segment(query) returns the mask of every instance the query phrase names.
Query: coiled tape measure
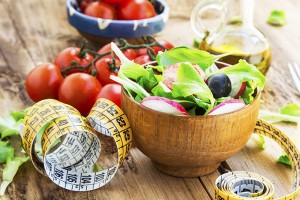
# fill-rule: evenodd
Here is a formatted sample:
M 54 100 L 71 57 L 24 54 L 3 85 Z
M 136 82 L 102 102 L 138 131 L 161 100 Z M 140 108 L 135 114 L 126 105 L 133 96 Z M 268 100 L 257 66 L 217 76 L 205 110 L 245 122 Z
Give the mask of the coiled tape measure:
M 82 117 L 76 109 L 70 106 L 55 100 L 44 100 L 37 103 L 31 107 L 24 118 L 22 130 L 21 129 L 22 142 L 24 149 L 31 158 L 34 165 L 39 172 L 45 174 L 56 184 L 66 189 L 76 191 L 87 191 L 96 189 L 105 185 L 113 178 L 122 162 L 126 156 L 132 143 L 132 132 L 127 118 L 121 109 L 109 100 L 103 99 L 98 99 L 87 118 Z M 215 184 L 215 200 L 239 200 L 244 199 L 269 200 L 274 199 L 274 188 L 271 182 L 266 178 L 256 173 L 243 171 L 229 172 L 218 177 Z M 299 173 L 300 169 L 299 151 L 295 145 L 283 132 L 271 125 L 259 119 L 253 132 L 269 137 L 277 142 L 285 151 L 291 160 L 295 181 L 293 185 L 293 192 L 287 196 L 279 198 L 278 200 L 291 200 L 295 199 L 300 190 L 300 177 Z M 101 144 L 94 131 L 114 138 L 118 151 L 118 163 L 112 167 L 96 172 L 92 172 L 93 166 L 97 161 L 101 151 Z M 36 153 L 37 146 L 39 139 L 42 148 L 41 155 Z M 57 140 L 63 140 L 57 148 L 55 144 Z
M 23 121 L 23 125 L 21 131 L 22 142 L 24 150 L 31 156 L 31 160 L 38 171 L 47 176 L 56 184 L 66 189 L 74 191 L 87 191 L 99 188 L 106 184 L 113 178 L 122 162 L 126 156 L 132 143 L 132 132 L 127 118 L 121 109 L 109 100 L 103 99 L 98 99 L 87 118 L 82 117 L 76 109 L 70 106 L 55 100 L 47 99 L 39 102 L 32 106 L 28 111 Z M 113 138 L 116 144 L 118 153 L 118 163 L 110 167 L 93 173 L 93 168 L 97 162 L 101 151 L 101 144 L 95 132 L 95 131 Z M 38 144 L 41 144 L 41 154 L 37 154 Z M 57 142 L 60 142 L 59 146 Z
M 266 178 L 258 174 L 252 172 L 240 171 L 235 171 L 226 173 L 218 177 L 215 184 L 215 200 L 239 200 L 243 199 L 270 200 L 274 199 L 274 188 L 271 182 Z M 289 137 L 272 125 L 267 123 L 262 120 L 258 120 L 254 129 L 254 133 L 260 134 L 268 137 L 272 139 L 278 143 L 286 153 L 290 159 L 293 172 L 294 176 L 294 182 L 291 194 L 277 199 L 278 200 L 292 200 L 296 199 L 296 197 L 300 190 L 300 173 L 299 175 L 300 168 L 299 151 L 293 142 L 289 138 Z

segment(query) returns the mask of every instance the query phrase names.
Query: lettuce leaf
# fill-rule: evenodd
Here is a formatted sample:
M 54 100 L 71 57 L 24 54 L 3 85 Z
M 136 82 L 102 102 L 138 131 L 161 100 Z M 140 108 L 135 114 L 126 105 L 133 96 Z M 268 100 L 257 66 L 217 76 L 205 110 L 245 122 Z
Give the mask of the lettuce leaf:
M 1 164 L 5 163 L 8 157 L 13 157 L 14 153 L 14 149 L 9 143 L 9 141 L 1 141 L 0 139 L 0 164 Z
M 211 91 L 203 80 L 199 73 L 196 70 L 190 63 L 181 63 L 178 69 L 177 80 L 177 81 L 173 83 L 173 88 L 172 93 L 173 97 L 187 97 L 192 95 L 198 97 L 204 102 L 209 104 L 209 106 L 206 111 L 207 114 L 213 107 L 215 103 L 215 100 Z
M 289 104 L 281 108 L 280 111 L 281 114 L 284 114 L 292 116 L 299 117 L 300 119 L 300 105 L 296 103 L 292 103 L 290 104 Z
M 4 195 L 5 191 L 7 187 L 12 181 L 20 165 L 25 162 L 30 158 L 24 155 L 21 146 L 21 139 L 19 133 L 21 123 L 28 109 L 21 111 L 14 111 L 10 112 L 10 115 L 2 116 L 0 118 L 0 135 L 1 133 L 0 142 L 0 163 L 6 165 L 3 171 L 2 182 L 0 186 L 0 196 Z M 18 154 L 25 156 L 23 157 L 17 157 L 14 155 L 16 150 Z
M 267 23 L 271 24 L 269 25 L 278 26 L 282 26 L 286 24 L 286 21 L 285 12 L 281 10 L 272 10 L 268 18 Z
M 196 64 L 198 64 L 204 71 L 209 67 L 218 59 L 226 55 L 227 54 L 218 55 L 214 55 L 209 53 L 205 51 L 200 50 L 184 46 L 180 47 L 173 48 L 171 51 L 166 51 L 156 56 L 156 60 L 159 65 L 166 66 L 180 62 L 188 62 Z
M 284 153 L 284 154 L 279 157 L 277 161 L 278 162 L 284 164 L 288 166 L 291 166 L 291 162 L 288 156 L 286 156 L 288 155 Z
M 239 60 L 239 63 L 236 64 L 222 69 L 215 72 L 214 74 L 223 73 L 227 75 L 236 75 L 237 79 L 241 82 L 252 82 L 256 83 L 260 90 L 263 90 L 266 80 L 265 76 L 253 65 L 248 63 L 244 60 Z
M 16 175 L 17 171 L 22 164 L 29 160 L 29 157 L 8 157 L 5 168 L 4 167 L 3 174 L 3 181 L 0 186 L 0 196 L 3 196 L 8 185 L 12 182 L 15 175 Z
M 300 130 L 300 105 L 296 103 L 292 103 L 286 105 L 280 109 L 280 113 L 271 112 L 262 110 L 259 111 L 259 118 L 264 120 L 270 123 L 284 122 L 288 122 L 297 123 L 297 128 L 295 136 L 293 140 L 298 148 L 300 148 L 300 134 L 299 136 Z M 286 165 L 290 166 L 291 164 L 290 160 L 286 154 L 287 153 L 283 153 L 277 161 Z

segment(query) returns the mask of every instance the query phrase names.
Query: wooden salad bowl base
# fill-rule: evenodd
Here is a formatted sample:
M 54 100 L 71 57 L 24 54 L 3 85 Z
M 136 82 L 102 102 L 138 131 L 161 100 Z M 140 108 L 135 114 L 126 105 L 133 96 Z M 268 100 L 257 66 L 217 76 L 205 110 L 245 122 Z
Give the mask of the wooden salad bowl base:
M 219 167 L 220 163 L 215 164 L 211 166 L 203 166 L 195 167 L 197 166 L 191 167 L 178 167 L 161 164 L 154 161 L 152 161 L 153 164 L 155 168 L 164 173 L 172 176 L 181 177 L 197 177 L 209 174 L 216 170 Z
M 157 169 L 167 174 L 180 177 L 196 177 L 208 174 L 216 170 L 220 163 L 231 157 L 244 147 L 253 132 L 258 116 L 261 93 L 258 93 L 254 101 L 243 108 L 233 112 L 220 115 L 210 116 L 183 116 L 173 115 L 157 111 L 144 107 L 129 97 L 123 88 L 122 95 L 122 108 L 129 120 L 133 134 L 133 139 L 138 149 L 148 157 L 149 157 Z

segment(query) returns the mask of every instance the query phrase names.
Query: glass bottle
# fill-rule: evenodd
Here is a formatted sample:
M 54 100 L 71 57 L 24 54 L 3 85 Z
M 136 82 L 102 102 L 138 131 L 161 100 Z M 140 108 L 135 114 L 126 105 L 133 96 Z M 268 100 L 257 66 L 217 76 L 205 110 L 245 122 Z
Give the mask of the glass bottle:
M 271 64 L 271 52 L 269 44 L 263 33 L 256 28 L 253 23 L 254 4 L 254 0 L 201 0 L 193 10 L 190 21 L 193 31 L 203 39 L 199 46 L 199 49 L 205 50 L 214 54 L 231 53 L 229 56 L 224 57 L 218 60 L 230 64 L 234 64 L 238 63 L 239 59 L 244 59 L 249 63 L 254 65 L 264 74 L 266 74 Z

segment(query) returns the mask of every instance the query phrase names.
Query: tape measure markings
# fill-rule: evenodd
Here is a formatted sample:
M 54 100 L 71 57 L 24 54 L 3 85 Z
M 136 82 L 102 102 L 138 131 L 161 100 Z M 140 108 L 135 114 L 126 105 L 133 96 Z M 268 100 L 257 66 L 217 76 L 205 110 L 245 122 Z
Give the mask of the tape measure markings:
M 260 134 L 265 135 L 271 138 L 275 139 L 275 140 L 284 150 L 291 160 L 291 164 L 293 171 L 295 175 L 295 182 L 293 187 L 294 191 L 298 185 L 300 188 L 300 180 L 298 174 L 300 169 L 299 152 L 296 146 L 292 143 L 290 139 L 278 129 L 277 128 L 270 125 L 268 125 L 264 122 L 263 122 L 259 120 L 257 124 L 258 128 L 255 128 L 254 132 L 256 132 Z M 259 127 L 262 127 L 262 129 L 259 129 Z M 262 122 L 263 125 L 261 126 L 261 122 Z
M 60 186 L 70 190 L 79 191 L 84 191 L 96 189 L 106 184 L 113 178 L 117 171 L 131 144 L 132 134 L 128 120 L 121 109 L 111 102 L 103 99 L 98 99 L 87 119 L 80 116 L 77 110 L 67 105 L 54 100 L 46 100 L 39 102 L 30 108 L 25 117 L 23 122 L 25 127 L 21 128 L 22 143 L 25 150 L 32 158 L 33 163 L 40 173 L 47 174 L 52 181 Z M 118 154 L 118 163 L 106 169 L 96 172 L 91 172 L 100 155 L 101 149 L 101 145 L 98 137 L 93 131 L 103 132 L 108 136 L 112 137 L 116 143 Z M 34 145 L 37 134 L 45 126 L 47 126 L 41 139 L 42 151 L 43 160 L 39 160 L 36 154 Z M 63 138 L 59 144 L 55 142 Z
M 229 172 L 222 175 L 217 178 L 215 186 L 215 190 L 216 194 L 215 199 L 218 200 L 238 200 L 243 199 L 272 200 L 274 197 L 274 188 L 271 182 L 266 178 L 258 174 L 252 172 L 238 171 Z M 280 145 L 285 151 L 291 160 L 292 168 L 294 175 L 294 181 L 292 190 L 291 194 L 285 196 L 277 199 L 278 200 L 291 200 L 295 199 L 300 190 L 300 178 L 298 174 L 300 170 L 299 151 L 293 142 L 285 134 L 275 127 L 261 120 L 258 120 L 254 129 L 254 133 L 260 134 L 268 137 L 272 139 Z

